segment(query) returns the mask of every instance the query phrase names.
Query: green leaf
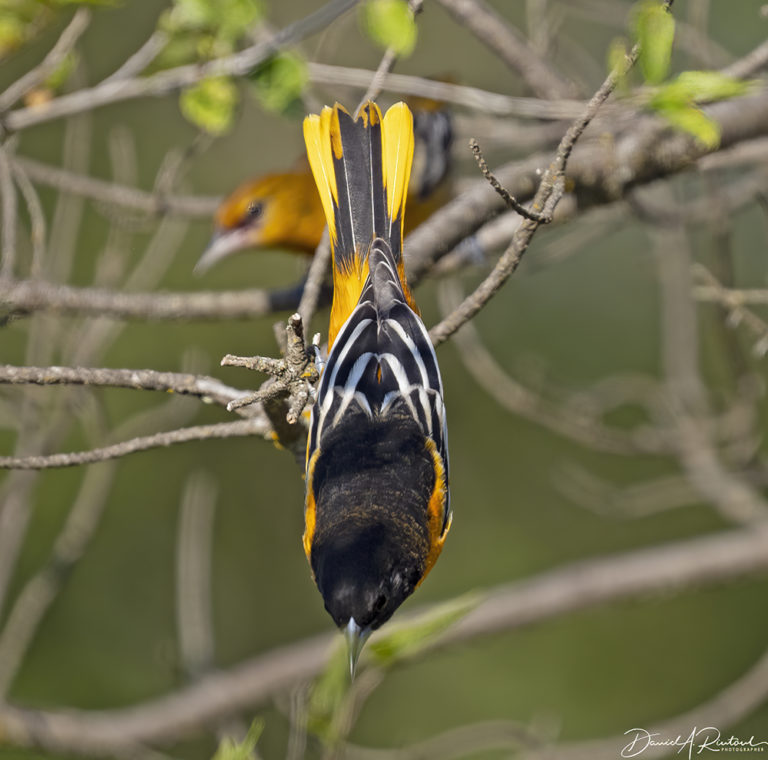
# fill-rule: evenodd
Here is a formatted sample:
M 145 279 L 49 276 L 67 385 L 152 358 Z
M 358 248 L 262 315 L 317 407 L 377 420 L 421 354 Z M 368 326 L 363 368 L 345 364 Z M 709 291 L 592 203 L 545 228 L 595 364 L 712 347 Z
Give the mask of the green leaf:
M 368 34 L 373 41 L 384 48 L 392 48 L 397 55 L 406 56 L 413 52 L 417 39 L 417 27 L 412 13 L 405 0 L 369 0 L 362 8 L 364 24 Z
M 217 24 L 216 5 L 210 0 L 175 0 L 173 7 L 167 17 L 167 21 L 170 25 L 171 30 L 192 29 L 207 29 Z
M 49 74 L 44 83 L 46 87 L 55 92 L 59 90 L 65 83 L 77 65 L 78 61 L 78 54 L 74 51 L 70 51 L 62 60 L 54 71 Z
M 212 760 L 255 760 L 255 750 L 264 728 L 264 723 L 263 719 L 256 719 L 252 723 L 246 736 L 242 742 L 238 743 L 229 738 L 223 738 Z
M 651 100 L 651 106 L 656 108 L 671 105 L 689 104 L 700 102 L 709 102 L 731 98 L 745 94 L 750 87 L 750 83 L 730 77 L 715 71 L 686 71 L 667 84 L 659 88 Z
M 163 18 L 163 28 L 171 34 L 193 30 L 205 31 L 228 40 L 233 41 L 243 36 L 248 30 L 263 14 L 262 0 L 175 0 L 173 7 Z
M 657 112 L 674 126 L 692 135 L 708 149 L 716 149 L 720 142 L 721 132 L 719 124 L 694 105 L 682 105 L 680 106 L 668 106 L 659 108 Z
M 388 624 L 382 631 L 377 631 L 362 653 L 363 660 L 372 661 L 374 666 L 382 668 L 396 664 L 401 659 L 414 656 L 424 649 L 453 624 L 463 617 L 479 603 L 481 597 L 476 594 L 467 594 L 439 606 L 419 617 L 402 624 Z M 327 742 L 332 742 L 337 738 L 340 727 L 338 717 L 344 715 L 352 684 L 350 679 L 348 653 L 344 641 L 339 637 L 339 644 L 330 656 L 325 669 L 313 685 L 308 704 L 307 728 Z
M 607 65 L 609 73 L 615 71 L 618 73 L 617 84 L 617 89 L 624 95 L 628 89 L 627 84 L 626 69 L 627 47 L 626 40 L 622 38 L 615 38 L 610 44 L 607 55 Z
M 102 6 L 116 6 L 120 4 L 119 0 L 52 0 L 53 4 L 61 6 L 79 5 Z
M 0 13 L 0 57 L 5 56 L 20 46 L 26 40 L 26 26 L 22 20 L 8 13 Z
M 440 605 L 427 613 L 406 623 L 392 626 L 386 629 L 368 644 L 368 653 L 378 665 L 389 666 L 402 659 L 412 657 L 424 649 L 440 636 L 443 632 L 477 606 L 481 599 L 481 595 L 470 593 Z
M 664 80 L 668 72 L 670 63 L 675 30 L 675 21 L 671 13 L 657 0 L 644 0 L 635 6 L 634 17 L 634 29 L 637 40 L 640 46 L 639 63 L 646 82 L 650 84 L 656 84 Z
M 231 79 L 224 77 L 210 77 L 200 81 L 197 85 L 184 90 L 180 97 L 180 105 L 182 112 L 187 119 L 205 131 L 215 135 L 225 133 L 231 126 L 239 97 L 237 88 Z
M 299 55 L 292 53 L 279 53 L 268 60 L 249 75 L 256 96 L 264 108 L 271 111 L 281 113 L 287 110 L 301 95 L 308 81 L 308 73 L 306 63 Z
M 307 729 L 311 732 L 325 741 L 330 742 L 335 738 L 337 730 L 335 718 L 341 711 L 351 686 L 348 655 L 345 641 L 339 636 L 339 642 L 329 658 L 324 670 L 315 681 L 310 692 L 307 708 Z
M 218 11 L 219 24 L 218 29 L 221 36 L 231 40 L 239 39 L 263 16 L 263 8 L 260 0 L 226 0 L 214 3 Z

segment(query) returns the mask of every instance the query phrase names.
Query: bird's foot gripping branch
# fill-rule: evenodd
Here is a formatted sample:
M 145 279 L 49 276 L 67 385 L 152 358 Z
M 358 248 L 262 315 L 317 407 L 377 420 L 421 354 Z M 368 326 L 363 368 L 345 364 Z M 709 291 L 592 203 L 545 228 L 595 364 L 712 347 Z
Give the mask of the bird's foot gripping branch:
M 308 347 L 305 341 L 303 324 L 300 314 L 294 313 L 287 321 L 284 334 L 278 332 L 278 339 L 282 344 L 283 357 L 279 359 L 258 356 L 244 357 L 227 354 L 221 361 L 221 365 L 243 367 L 270 375 L 258 391 L 230 402 L 226 408 L 231 411 L 260 401 L 273 427 L 275 441 L 292 452 L 302 466 L 305 455 L 307 426 L 303 419 L 302 412 L 313 393 L 313 389 L 320 375 L 315 363 L 316 347 L 320 335 L 315 336 L 312 344 Z

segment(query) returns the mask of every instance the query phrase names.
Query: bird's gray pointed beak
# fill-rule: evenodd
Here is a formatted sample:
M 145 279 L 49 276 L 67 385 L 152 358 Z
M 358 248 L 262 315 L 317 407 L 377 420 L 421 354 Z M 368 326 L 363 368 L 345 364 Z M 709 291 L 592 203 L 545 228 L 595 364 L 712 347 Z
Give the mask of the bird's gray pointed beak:
M 356 665 L 364 645 L 371 632 L 369 628 L 363 629 L 357 624 L 353 617 L 349 621 L 343 631 L 347 643 L 351 678 L 354 678 Z
M 196 264 L 193 271 L 195 275 L 202 275 L 212 268 L 215 264 L 232 254 L 248 246 L 247 233 L 243 230 L 236 229 L 232 230 L 218 230 L 214 233 L 202 255 Z

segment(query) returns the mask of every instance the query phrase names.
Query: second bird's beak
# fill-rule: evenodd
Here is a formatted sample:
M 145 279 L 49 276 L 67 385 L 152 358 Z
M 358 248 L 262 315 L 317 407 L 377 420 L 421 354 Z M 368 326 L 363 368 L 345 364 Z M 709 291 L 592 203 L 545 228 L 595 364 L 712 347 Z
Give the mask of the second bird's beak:
M 215 231 L 202 255 L 193 269 L 195 275 L 202 275 L 220 261 L 235 252 L 248 247 L 248 238 L 247 231 L 239 229 L 228 230 L 220 229 Z
M 351 678 L 354 678 L 356 665 L 364 645 L 371 632 L 369 628 L 363 629 L 357 624 L 353 617 L 349 621 L 343 631 L 347 643 Z

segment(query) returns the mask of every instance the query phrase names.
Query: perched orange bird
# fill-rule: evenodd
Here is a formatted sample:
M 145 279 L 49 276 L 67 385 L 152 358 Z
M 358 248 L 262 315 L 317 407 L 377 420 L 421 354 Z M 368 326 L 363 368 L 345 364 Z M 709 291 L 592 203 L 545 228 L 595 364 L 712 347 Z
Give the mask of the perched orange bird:
M 195 268 L 195 272 L 202 273 L 221 260 L 237 252 L 251 248 L 281 248 L 312 255 L 321 240 L 326 221 L 309 165 L 302 160 L 292 171 L 268 174 L 242 183 L 220 205 L 215 216 L 215 231 L 209 244 Z M 450 112 L 441 104 L 420 99 L 419 108 L 414 115 L 415 149 L 414 169 L 408 190 L 410 227 L 415 227 L 449 199 L 450 193 L 450 150 L 453 136 Z
M 333 298 L 329 330 L 329 354 L 320 379 L 311 415 L 307 452 L 304 549 L 327 610 L 348 639 L 351 670 L 368 635 L 384 623 L 423 580 L 439 556 L 451 522 L 449 506 L 447 436 L 442 383 L 435 353 L 406 282 L 402 252 L 404 212 L 414 144 L 411 112 L 403 102 L 391 107 L 382 120 L 378 106 L 368 101 L 356 121 L 338 104 L 304 120 L 304 134 L 308 155 L 329 229 L 333 255 Z

